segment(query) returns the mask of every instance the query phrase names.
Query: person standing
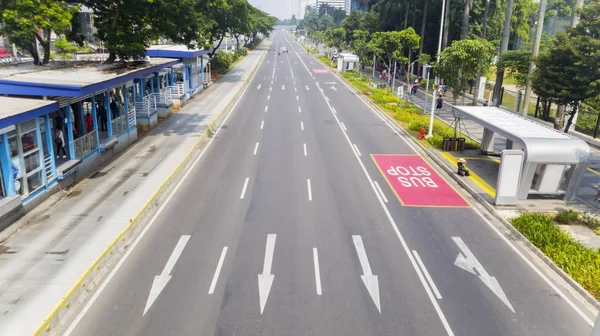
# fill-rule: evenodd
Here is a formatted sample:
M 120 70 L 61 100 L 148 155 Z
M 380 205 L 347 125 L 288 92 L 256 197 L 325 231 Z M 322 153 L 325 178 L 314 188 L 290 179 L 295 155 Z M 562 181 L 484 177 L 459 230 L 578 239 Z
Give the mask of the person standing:
M 61 150 L 62 152 L 62 158 L 67 158 L 65 147 L 65 144 L 63 132 L 61 129 L 57 129 L 56 132 L 55 143 L 57 150 L 57 154 L 56 158 L 60 158 Z
M 443 106 L 443 99 L 441 96 L 437 98 L 436 104 L 436 108 L 437 110 L 441 110 Z
M 90 113 L 88 112 L 86 116 L 85 122 L 86 126 L 86 134 L 89 133 L 93 131 L 93 118 L 92 118 Z

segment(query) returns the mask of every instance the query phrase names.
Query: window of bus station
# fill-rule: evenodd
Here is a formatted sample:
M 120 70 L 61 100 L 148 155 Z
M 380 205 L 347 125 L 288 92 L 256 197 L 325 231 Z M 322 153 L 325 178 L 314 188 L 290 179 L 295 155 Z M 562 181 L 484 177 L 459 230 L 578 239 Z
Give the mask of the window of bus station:
M 8 136 L 11 154 L 11 160 L 13 167 L 18 170 L 15 182 L 15 191 L 24 196 L 29 194 L 35 191 L 44 185 L 42 158 L 42 154 L 40 150 L 40 145 L 38 139 L 38 130 L 35 120 L 31 120 L 17 126 L 15 130 L 10 132 Z

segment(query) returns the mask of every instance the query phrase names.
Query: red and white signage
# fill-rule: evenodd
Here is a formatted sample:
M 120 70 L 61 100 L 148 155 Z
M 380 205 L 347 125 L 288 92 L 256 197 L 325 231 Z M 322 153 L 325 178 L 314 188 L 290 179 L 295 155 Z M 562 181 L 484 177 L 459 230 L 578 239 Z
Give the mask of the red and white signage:
M 467 207 L 471 205 L 452 187 L 426 162 L 419 155 L 371 155 L 382 173 L 395 192 L 402 205 L 407 206 L 452 207 Z
M 329 73 L 329 70 L 328 69 L 320 68 L 313 68 L 313 72 L 317 74 L 325 74 Z

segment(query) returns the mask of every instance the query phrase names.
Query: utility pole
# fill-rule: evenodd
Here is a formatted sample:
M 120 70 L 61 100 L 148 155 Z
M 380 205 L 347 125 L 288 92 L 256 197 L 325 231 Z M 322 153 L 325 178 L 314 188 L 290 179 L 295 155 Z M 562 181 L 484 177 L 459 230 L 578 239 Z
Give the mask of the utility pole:
M 571 24 L 571 28 L 575 28 L 578 25 L 579 21 L 579 16 L 576 11 L 576 10 L 582 7 L 583 5 L 583 0 L 576 0 L 574 11 L 572 17 Z
M 476 106 L 478 105 L 479 93 L 480 90 L 482 72 L 481 63 L 483 61 L 488 62 L 488 60 L 480 60 L 480 65 L 479 65 L 476 79 L 475 88 L 473 95 L 473 105 Z M 483 15 L 483 22 L 481 36 L 482 40 L 486 38 L 487 26 L 488 16 L 489 12 L 490 0 L 485 0 L 485 9 Z
M 436 94 L 439 87 L 439 78 L 436 74 L 435 83 L 437 87 L 433 89 L 432 103 L 429 128 L 427 138 L 431 137 L 432 135 L 434 119 L 435 110 Z M 437 55 L 437 63 L 439 63 L 443 37 L 444 22 L 446 6 L 446 0 L 442 0 L 442 9 L 439 35 Z M 511 1 L 513 0 L 508 0 Z
M 542 33 L 545 13 L 546 9 L 546 0 L 540 0 L 540 7 L 537 20 L 536 33 L 533 45 L 532 54 L 532 60 L 530 61 L 527 80 L 524 101 L 523 105 L 520 111 L 523 116 L 527 116 L 528 112 L 528 106 L 530 98 L 532 81 L 531 78 L 535 65 L 534 59 L 538 56 Z
M 512 16 L 513 0 L 508 0 L 505 14 L 505 18 L 502 35 L 500 48 L 498 57 L 500 57 L 502 53 L 508 49 L 508 44 L 510 36 L 510 28 Z M 504 69 L 497 67 L 496 82 L 494 90 L 494 106 L 500 106 L 500 96 L 503 80 L 504 73 Z

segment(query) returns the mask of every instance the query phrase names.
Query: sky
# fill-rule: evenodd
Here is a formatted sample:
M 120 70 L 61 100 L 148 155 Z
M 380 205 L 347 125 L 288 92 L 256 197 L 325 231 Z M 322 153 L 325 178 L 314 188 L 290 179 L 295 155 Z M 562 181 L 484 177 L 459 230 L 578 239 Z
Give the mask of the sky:
M 296 14 L 297 10 L 298 2 L 302 1 L 303 5 L 300 7 L 303 8 L 305 3 L 309 2 L 305 0 L 248 0 L 252 5 L 270 14 L 282 19 L 290 18 L 292 14 Z M 294 12 L 291 11 L 294 6 L 295 8 Z

